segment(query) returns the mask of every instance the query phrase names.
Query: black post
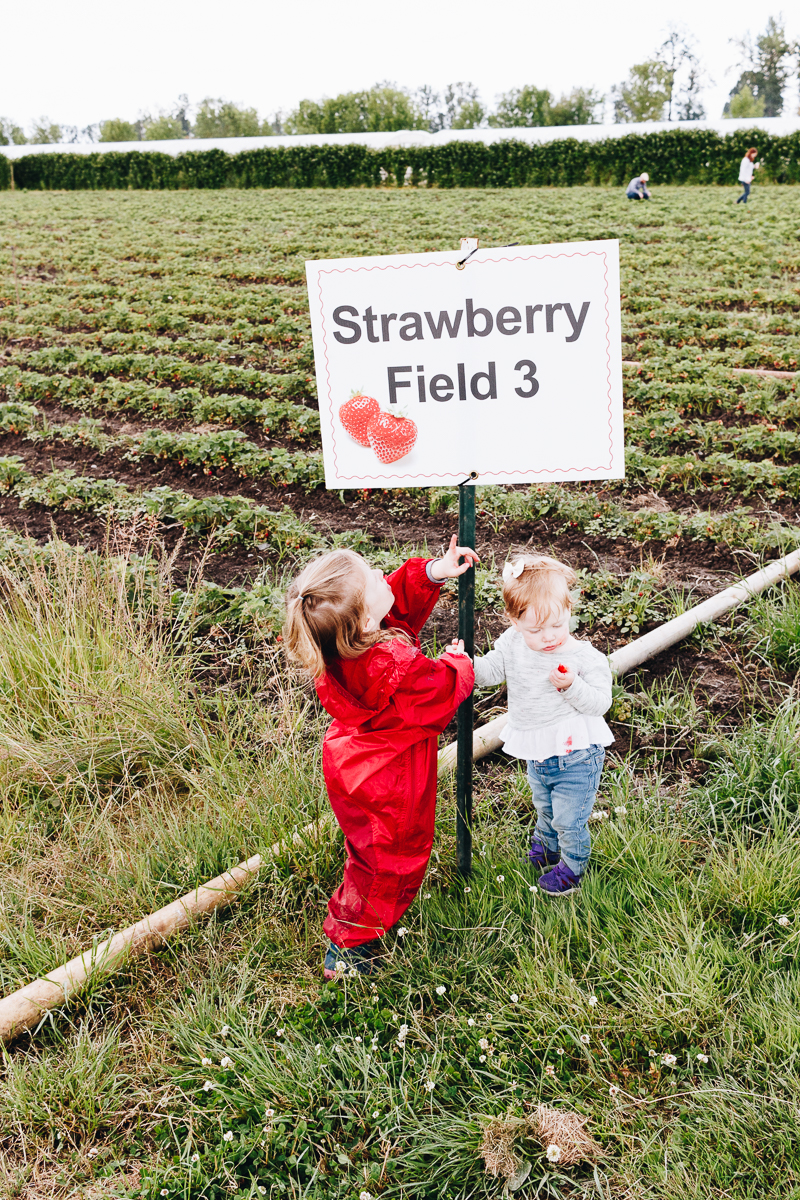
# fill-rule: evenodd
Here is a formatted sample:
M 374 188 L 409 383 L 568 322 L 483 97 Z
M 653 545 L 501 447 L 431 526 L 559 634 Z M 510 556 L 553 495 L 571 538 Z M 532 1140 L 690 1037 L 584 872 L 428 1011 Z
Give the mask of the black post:
M 473 734 L 473 697 L 471 693 L 460 705 L 457 715 L 457 766 L 456 785 L 457 807 L 456 829 L 457 839 L 457 865 L 462 876 L 466 877 L 471 872 L 472 856 L 472 756 Z M 465 650 L 472 658 L 474 651 L 474 618 L 475 572 L 474 567 L 459 576 L 459 639 L 463 640 Z M 475 548 L 475 489 L 473 484 L 462 484 L 459 489 L 459 520 L 458 545 Z

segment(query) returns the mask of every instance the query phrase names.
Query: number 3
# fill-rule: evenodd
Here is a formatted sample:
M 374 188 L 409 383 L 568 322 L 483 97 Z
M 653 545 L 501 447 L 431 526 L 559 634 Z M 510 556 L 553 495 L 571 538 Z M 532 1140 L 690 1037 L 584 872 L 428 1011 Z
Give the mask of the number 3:
M 515 365 L 515 372 L 525 367 L 528 368 L 523 377 L 530 385 L 529 389 L 519 387 L 515 389 L 516 394 L 522 398 L 530 398 L 536 395 L 539 389 L 539 381 L 534 378 L 537 369 L 535 363 L 529 360 L 522 360 Z

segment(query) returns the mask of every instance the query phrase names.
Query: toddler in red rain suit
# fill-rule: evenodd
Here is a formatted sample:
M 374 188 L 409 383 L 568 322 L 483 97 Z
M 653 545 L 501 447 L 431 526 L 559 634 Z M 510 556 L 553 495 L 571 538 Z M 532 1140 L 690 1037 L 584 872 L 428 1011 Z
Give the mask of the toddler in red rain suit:
M 436 603 L 442 582 L 469 569 L 478 558 L 470 548 L 457 547 L 455 535 L 444 557 L 437 560 L 412 559 L 386 578 L 351 551 L 334 551 L 310 563 L 289 588 L 284 635 L 289 655 L 313 673 L 320 701 L 333 718 L 323 745 L 323 770 L 331 805 L 345 836 L 346 860 L 343 882 L 331 898 L 324 930 L 330 941 L 325 961 L 325 977 L 332 980 L 344 967 L 370 974 L 376 967 L 384 934 L 400 919 L 420 888 L 432 848 L 436 798 L 437 738 L 474 685 L 473 668 L 460 643 L 433 661 L 422 654 L 418 635 Z

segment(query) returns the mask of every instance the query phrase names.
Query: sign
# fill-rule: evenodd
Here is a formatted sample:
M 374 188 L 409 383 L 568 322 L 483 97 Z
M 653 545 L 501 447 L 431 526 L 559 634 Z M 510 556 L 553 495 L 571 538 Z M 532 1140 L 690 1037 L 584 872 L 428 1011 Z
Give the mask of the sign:
M 610 240 L 476 250 L 459 270 L 464 251 L 313 261 L 306 263 L 327 488 L 382 488 L 459 484 L 475 473 L 477 483 L 514 483 L 623 478 L 624 472 L 618 242 Z

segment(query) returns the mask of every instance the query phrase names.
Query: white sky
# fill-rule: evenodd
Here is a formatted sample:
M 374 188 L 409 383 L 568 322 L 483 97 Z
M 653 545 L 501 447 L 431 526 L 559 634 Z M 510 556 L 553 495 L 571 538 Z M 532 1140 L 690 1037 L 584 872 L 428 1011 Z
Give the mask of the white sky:
M 211 94 L 257 108 L 262 117 L 294 106 L 299 100 L 358 89 L 386 79 L 411 87 L 427 82 L 439 89 L 452 80 L 472 80 L 490 105 L 500 91 L 529 82 L 559 94 L 579 84 L 603 91 L 625 78 L 631 65 L 651 56 L 666 34 L 668 20 L 687 27 L 697 37 L 699 54 L 714 83 L 705 88 L 707 118 L 717 120 L 736 76 L 737 51 L 728 39 L 762 31 L 771 10 L 742 0 L 673 0 L 669 6 L 648 4 L 645 0 L 567 0 L 549 4 L 512 0 L 490 5 L 473 0 L 405 0 L 395 5 L 368 0 L 225 0 L 144 0 L 117 8 L 103 0 L 40 0 L 35 4 L 6 4 L 2 22 L 3 62 L 0 74 L 0 114 L 26 127 L 42 114 L 59 123 L 82 126 L 111 117 L 134 119 L 141 111 L 172 107 L 179 93 L 187 93 L 192 104 Z M 797 111 L 797 87 L 792 85 L 785 113 Z M 789 19 L 787 34 L 797 37 L 800 23 Z

